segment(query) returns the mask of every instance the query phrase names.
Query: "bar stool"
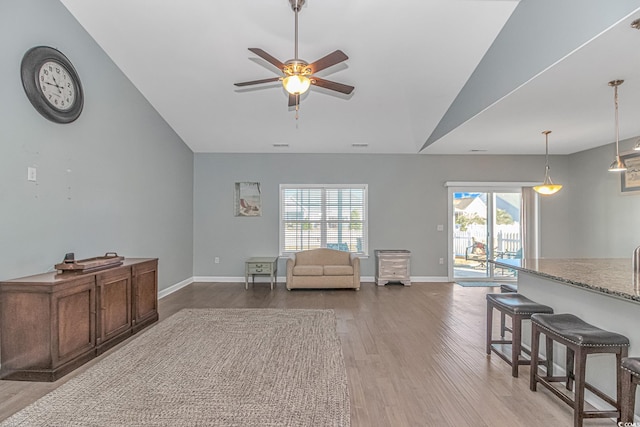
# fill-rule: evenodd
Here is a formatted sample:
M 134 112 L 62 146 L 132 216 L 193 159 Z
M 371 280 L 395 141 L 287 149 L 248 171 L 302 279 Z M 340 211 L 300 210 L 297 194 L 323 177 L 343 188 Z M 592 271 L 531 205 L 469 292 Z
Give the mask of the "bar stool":
M 553 313 L 553 309 L 548 306 L 537 303 L 518 293 L 502 293 L 498 294 L 486 294 L 487 306 L 487 321 L 486 352 L 489 356 L 492 351 L 508 363 L 512 368 L 512 377 L 518 377 L 518 369 L 520 365 L 529 365 L 531 360 L 521 358 L 522 352 L 528 353 L 529 352 L 521 347 L 521 338 L 522 320 L 530 319 L 532 314 L 537 313 Z M 493 340 L 493 309 L 499 310 L 501 316 L 505 315 L 511 317 L 511 329 L 505 328 L 501 324 L 501 339 L 497 340 Z M 495 344 L 511 344 L 511 353 L 510 357 L 499 349 Z M 511 333 L 511 340 L 505 340 L 504 335 L 505 329 Z
M 626 358 L 623 358 L 621 363 L 622 373 L 622 408 L 621 421 L 625 423 L 628 422 L 630 423 L 634 421 L 635 403 L 636 389 L 640 382 L 640 357 L 630 357 Z
M 585 322 L 581 319 L 571 314 L 535 314 L 531 316 L 532 330 L 530 389 L 536 391 L 537 382 L 541 384 L 574 409 L 574 427 L 582 427 L 584 418 L 607 418 L 616 417 L 620 422 L 621 412 L 621 360 L 628 355 L 629 341 L 627 337 L 616 333 L 603 330 Z M 616 372 L 616 400 L 612 398 L 586 381 L 586 370 L 587 354 L 612 353 L 616 354 L 617 367 Z M 566 376 L 558 377 L 553 377 L 553 345 L 554 341 L 566 346 Z M 616 410 L 602 410 L 584 411 L 584 399 L 585 389 L 589 390 L 601 399 L 612 406 Z M 546 334 L 546 364 L 547 368 L 545 376 L 541 376 L 537 367 L 540 333 Z M 570 391 L 574 388 L 574 395 L 573 399 L 553 386 L 552 382 L 566 382 L 565 388 Z

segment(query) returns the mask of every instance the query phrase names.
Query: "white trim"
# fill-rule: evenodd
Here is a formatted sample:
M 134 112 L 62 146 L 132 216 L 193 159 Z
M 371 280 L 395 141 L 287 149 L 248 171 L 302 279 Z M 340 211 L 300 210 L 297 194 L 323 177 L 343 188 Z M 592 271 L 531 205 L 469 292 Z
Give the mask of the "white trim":
M 161 299 L 185 287 L 194 282 L 194 278 L 192 277 L 191 277 L 175 284 L 167 288 L 158 291 L 158 298 Z
M 242 276 L 202 276 L 194 276 L 193 278 L 194 282 L 198 282 L 211 283 L 215 282 L 226 283 L 235 283 L 240 282 L 244 283 L 246 277 Z
M 509 188 L 516 187 L 532 187 L 541 184 L 541 182 L 508 182 L 510 181 L 502 182 L 468 182 L 446 181 L 444 184 L 445 187 L 482 187 L 501 188 L 505 187 Z
M 194 276 L 190 283 L 198 282 L 203 283 L 244 283 L 244 276 Z M 411 276 L 411 281 L 416 283 L 425 282 L 450 282 L 446 276 Z M 361 283 L 370 283 L 375 282 L 375 276 L 361 276 Z M 268 276 L 260 276 L 255 278 L 257 283 L 270 283 L 270 280 Z M 286 277 L 278 277 L 277 282 L 283 285 L 286 281 Z

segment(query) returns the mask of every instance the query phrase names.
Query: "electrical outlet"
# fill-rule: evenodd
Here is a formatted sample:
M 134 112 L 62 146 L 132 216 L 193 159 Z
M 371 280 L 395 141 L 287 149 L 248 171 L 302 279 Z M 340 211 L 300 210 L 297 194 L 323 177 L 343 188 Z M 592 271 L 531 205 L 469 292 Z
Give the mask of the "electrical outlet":
M 444 225 L 442 224 L 438 224 L 436 229 L 437 229 L 438 232 L 442 232 L 444 229 Z
M 444 264 L 444 258 L 439 258 L 439 264 L 442 265 Z
M 215 257 L 214 259 L 214 263 L 217 264 L 221 263 L 220 262 L 220 258 L 219 257 Z

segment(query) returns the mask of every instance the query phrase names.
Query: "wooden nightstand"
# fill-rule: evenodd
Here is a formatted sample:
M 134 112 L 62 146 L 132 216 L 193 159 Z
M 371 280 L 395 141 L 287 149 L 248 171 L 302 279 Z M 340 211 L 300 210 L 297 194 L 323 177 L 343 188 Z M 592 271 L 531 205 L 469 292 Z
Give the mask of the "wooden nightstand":
M 254 257 L 249 259 L 245 263 L 245 289 L 248 289 L 248 278 L 250 274 L 252 277 L 252 283 L 255 284 L 255 275 L 266 275 L 270 276 L 271 282 L 270 281 L 271 289 L 273 291 L 274 283 L 277 284 L 277 265 L 278 257 Z
M 375 281 L 378 286 L 382 286 L 389 282 L 401 282 L 405 286 L 411 286 L 410 271 L 410 260 L 411 252 L 407 250 L 375 250 L 376 263 L 375 267 Z

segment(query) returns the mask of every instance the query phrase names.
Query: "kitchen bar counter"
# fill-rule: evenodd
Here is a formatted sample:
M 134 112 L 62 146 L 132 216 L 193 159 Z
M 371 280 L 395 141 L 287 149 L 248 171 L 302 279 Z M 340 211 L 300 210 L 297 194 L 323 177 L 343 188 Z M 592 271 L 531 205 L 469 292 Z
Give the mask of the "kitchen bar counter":
M 571 313 L 600 328 L 625 335 L 630 341 L 629 356 L 640 356 L 640 330 L 637 325 L 640 314 L 640 296 L 634 284 L 631 255 L 628 259 L 549 259 L 545 258 L 533 259 L 499 259 L 491 261 L 499 268 L 510 268 L 518 271 L 518 292 L 535 301 L 552 307 L 555 313 Z M 611 355 L 590 356 L 587 366 L 587 377 L 590 383 L 603 390 L 610 395 L 615 395 L 615 357 Z M 554 348 L 554 360 L 560 361 L 559 372 L 564 369 L 565 352 L 563 346 L 557 345 Z M 530 326 L 529 322 L 524 322 L 522 334 L 523 345 L 528 346 L 531 340 Z M 587 392 L 587 401 L 602 409 L 602 403 Z M 636 408 L 640 408 L 640 393 L 636 403 Z
M 640 304 L 640 289 L 634 282 L 631 256 L 629 259 L 615 258 L 606 259 L 602 258 L 562 259 L 541 258 L 537 259 L 532 258 L 524 259 L 497 259 L 492 261 L 496 266 L 509 268 L 559 282 L 568 285 L 599 293 L 632 301 Z

